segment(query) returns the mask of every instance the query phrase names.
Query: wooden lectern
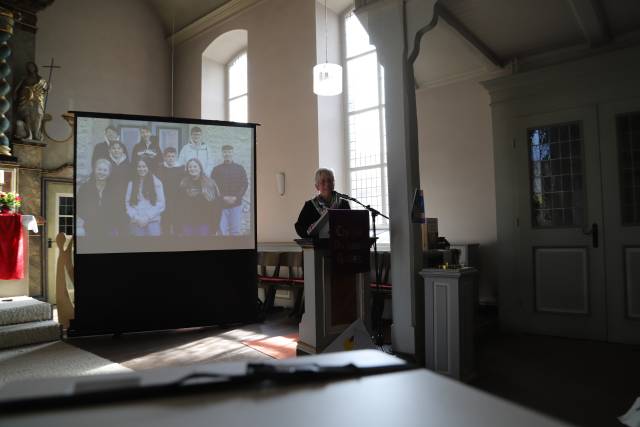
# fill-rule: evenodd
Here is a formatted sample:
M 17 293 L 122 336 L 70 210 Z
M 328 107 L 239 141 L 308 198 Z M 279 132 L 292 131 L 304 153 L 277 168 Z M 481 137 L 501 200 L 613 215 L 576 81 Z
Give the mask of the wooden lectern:
M 297 349 L 298 354 L 313 354 L 320 353 L 341 333 L 350 325 L 358 319 L 362 320 L 370 331 L 371 326 L 370 315 L 370 264 L 370 248 L 374 240 L 369 235 L 369 219 L 367 211 L 330 209 L 327 214 L 319 219 L 312 231 L 315 237 L 295 240 L 303 249 L 305 311 L 299 325 L 299 339 Z

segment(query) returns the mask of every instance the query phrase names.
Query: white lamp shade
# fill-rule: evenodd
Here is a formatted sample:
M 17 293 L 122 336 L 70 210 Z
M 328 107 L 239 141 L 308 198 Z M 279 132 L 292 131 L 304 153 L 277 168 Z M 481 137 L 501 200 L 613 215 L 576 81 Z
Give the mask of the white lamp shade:
M 339 64 L 324 63 L 314 66 L 313 71 L 314 80 L 313 81 L 313 89 L 314 93 L 320 96 L 332 96 L 342 94 L 342 68 Z

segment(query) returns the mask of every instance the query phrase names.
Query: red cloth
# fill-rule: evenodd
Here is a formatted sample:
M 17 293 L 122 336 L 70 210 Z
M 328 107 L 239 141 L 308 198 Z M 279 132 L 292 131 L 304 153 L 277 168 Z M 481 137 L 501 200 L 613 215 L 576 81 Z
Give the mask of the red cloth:
M 22 226 L 22 220 L 21 215 L 7 214 L 0 214 L 0 280 L 9 280 L 22 279 L 24 275 L 24 268 Z

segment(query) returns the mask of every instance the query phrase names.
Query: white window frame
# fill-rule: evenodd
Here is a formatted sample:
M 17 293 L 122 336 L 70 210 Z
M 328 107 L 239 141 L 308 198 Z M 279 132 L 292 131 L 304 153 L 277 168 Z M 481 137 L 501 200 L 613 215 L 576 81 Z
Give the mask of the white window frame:
M 387 161 L 385 117 L 386 100 L 384 98 L 384 84 L 382 66 L 378 60 L 376 69 L 378 89 L 378 102 L 376 106 L 366 108 L 349 112 L 348 61 L 363 57 L 375 52 L 377 56 L 377 50 L 374 45 L 374 49 L 351 57 L 347 57 L 347 46 L 346 19 L 348 15 L 353 14 L 354 9 L 347 9 L 341 16 L 340 24 L 341 30 L 342 56 L 343 66 L 345 71 L 343 77 L 344 96 L 343 96 L 345 147 L 345 169 L 347 172 L 347 177 L 346 181 L 349 194 L 353 195 L 351 173 L 358 170 L 380 169 L 381 207 L 380 212 L 388 216 L 389 204 L 388 196 Z M 350 128 L 349 124 L 351 115 L 353 115 L 376 110 L 378 111 L 379 121 L 380 149 L 380 163 L 372 165 L 355 167 L 351 167 L 350 152 L 350 137 L 349 132 Z M 377 217 L 376 226 L 377 231 L 389 231 L 389 223 L 385 218 Z M 359 206 L 352 206 L 353 209 Z
M 225 66 L 225 114 L 226 120 L 231 120 L 230 115 L 230 105 L 232 101 L 240 98 L 246 95 L 247 103 L 247 109 L 246 116 L 248 121 L 249 116 L 248 105 L 249 107 L 248 86 L 248 53 L 247 49 L 243 49 L 243 50 L 239 52 L 230 59 Z M 247 58 L 247 77 L 246 92 L 236 96 L 232 97 L 229 96 L 230 92 L 229 85 L 230 87 L 230 73 L 231 65 L 244 54 Z
M 74 199 L 73 193 L 56 193 L 56 206 L 55 210 L 56 214 L 56 235 L 60 233 L 60 218 L 64 217 L 72 219 L 72 226 L 75 234 L 75 208 L 73 214 L 69 215 L 60 215 L 60 201 L 62 197 Z M 67 235 L 65 232 L 65 236 L 69 236 L 70 237 L 74 235 Z

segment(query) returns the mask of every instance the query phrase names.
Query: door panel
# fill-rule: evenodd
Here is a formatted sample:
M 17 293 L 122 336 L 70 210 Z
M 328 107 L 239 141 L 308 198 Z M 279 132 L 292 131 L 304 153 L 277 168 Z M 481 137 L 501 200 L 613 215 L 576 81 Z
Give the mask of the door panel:
M 600 183 L 600 166 L 596 107 L 586 107 L 520 118 L 516 140 L 516 153 L 518 165 L 518 218 L 520 241 L 518 252 L 518 281 L 522 322 L 528 332 L 591 339 L 606 339 L 604 276 L 604 257 L 602 247 L 590 232 L 592 224 L 602 224 L 602 203 Z
M 607 309 L 608 337 L 609 341 L 640 344 L 640 98 L 601 104 L 599 111 L 600 134 L 602 162 L 602 187 L 604 206 L 604 243 L 606 247 L 607 288 Z
M 589 314 L 588 302 L 589 298 L 588 279 L 588 248 L 535 248 L 535 283 L 536 311 L 543 312 L 569 314 Z
M 625 307 L 626 305 L 627 316 L 631 319 L 636 319 L 640 322 L 640 247 L 630 247 L 625 249 L 625 260 L 624 271 L 625 281 L 624 285 L 626 293 L 625 297 L 626 301 Z
M 51 245 L 47 244 L 47 258 L 46 274 L 47 300 L 51 304 L 56 304 L 56 269 L 59 252 L 56 242 L 56 237 L 59 232 L 68 232 L 73 229 L 72 218 L 69 214 L 68 210 L 69 206 L 61 206 L 60 197 L 73 198 L 73 186 L 71 183 L 54 181 L 46 181 L 45 185 L 46 197 L 46 234 L 47 242 L 51 242 Z M 61 224 L 61 220 L 70 222 Z M 71 239 L 70 234 L 66 239 Z

